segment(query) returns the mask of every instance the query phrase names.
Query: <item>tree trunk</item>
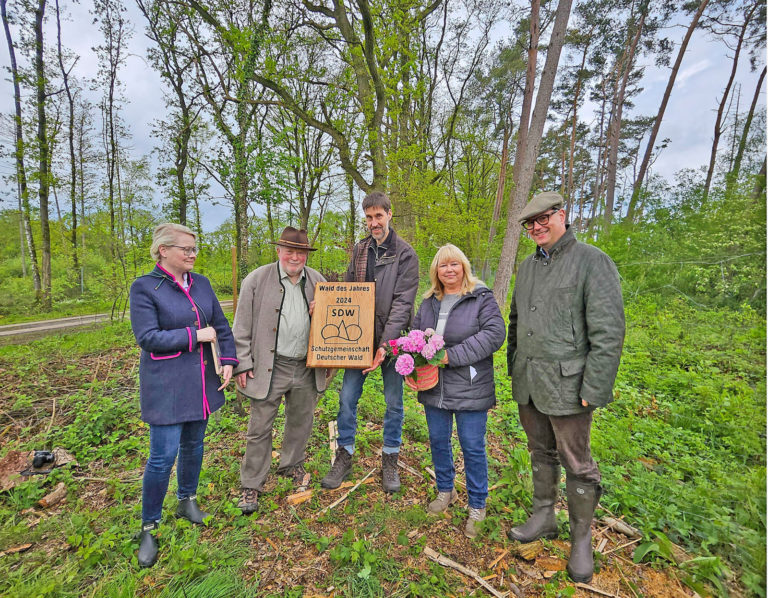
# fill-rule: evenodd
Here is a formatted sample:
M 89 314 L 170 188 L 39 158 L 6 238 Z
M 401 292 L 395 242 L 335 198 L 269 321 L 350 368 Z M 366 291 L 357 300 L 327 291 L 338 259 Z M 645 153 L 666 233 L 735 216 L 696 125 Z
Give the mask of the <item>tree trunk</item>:
M 603 230 L 606 234 L 610 229 L 612 222 L 614 207 L 616 182 L 618 163 L 618 154 L 622 116 L 627 84 L 634 65 L 636 48 L 643 32 L 646 14 L 642 12 L 634 35 L 631 40 L 629 47 L 624 51 L 617 65 L 616 75 L 620 82 L 613 100 L 612 112 L 608 127 L 608 169 L 607 174 L 605 208 L 603 216 L 604 220 Z
M 534 109 L 530 124 L 522 118 L 519 129 L 519 136 L 525 131 L 525 147 L 519 148 L 515 159 L 513 196 L 508 208 L 507 226 L 494 288 L 494 295 L 500 307 L 504 308 L 514 268 L 521 230 L 518 221 L 518 216 L 527 202 L 533 178 L 535 165 L 552 93 L 571 8 L 571 0 L 559 0 L 544 67 L 542 71 Z M 533 70 L 529 69 L 526 75 L 526 93 L 529 85 L 529 74 L 532 87 L 535 76 L 535 59 Z M 535 15 L 532 7 L 532 33 L 534 25 L 538 28 L 538 11 Z M 534 0 L 532 5 L 538 10 L 538 0 Z
M 36 249 L 31 227 L 29 196 L 24 158 L 25 148 L 23 138 L 21 99 L 19 80 L 20 80 L 15 54 L 15 48 L 10 29 L 6 8 L 7 0 L 0 0 L 0 13 L 2 17 L 4 29 L 9 51 L 14 92 L 15 116 L 15 162 L 20 201 L 20 210 L 27 247 L 29 253 L 36 299 L 40 301 L 41 287 L 41 281 L 37 260 Z
M 78 246 L 77 248 L 77 215 L 76 192 L 76 182 L 77 174 L 74 141 L 74 101 L 69 84 L 69 73 L 64 65 L 61 38 L 61 27 L 59 1 L 56 0 L 57 47 L 59 64 L 63 79 L 64 86 L 67 97 L 69 114 L 68 115 L 68 139 L 70 158 L 70 183 L 69 187 L 70 195 L 70 205 L 72 221 L 71 232 L 70 238 L 72 247 L 73 267 L 73 274 L 76 279 L 79 275 Z
M 488 280 L 488 257 L 492 247 L 496 234 L 497 223 L 500 217 L 501 208 L 503 203 L 508 157 L 508 148 L 511 131 L 511 119 L 509 119 L 504 129 L 504 133 L 502 151 L 499 175 L 493 213 L 489 231 L 488 240 L 482 267 L 482 276 L 483 280 Z
M 719 103 L 713 135 L 713 140 L 708 168 L 703 193 L 703 201 L 707 200 L 710 190 L 715 167 L 719 141 L 722 131 L 722 122 L 726 104 L 730 95 L 737 70 L 741 51 L 748 28 L 749 24 L 756 9 L 759 3 L 755 3 L 745 16 L 744 21 L 740 28 L 737 42 L 732 61 L 732 69 L 722 97 Z
M 39 194 L 42 255 L 42 305 L 45 310 L 50 310 L 52 306 L 51 259 L 51 248 L 49 218 L 48 212 L 49 188 L 50 183 L 47 129 L 45 102 L 46 98 L 43 53 L 44 48 L 43 39 L 43 22 L 45 11 L 45 0 L 39 0 L 35 13 L 35 62 L 36 102 L 38 122 L 37 131 L 39 150 Z
M 643 158 L 634 184 L 632 197 L 628 208 L 627 219 L 632 222 L 635 216 L 638 201 L 644 180 L 652 157 L 654 146 L 669 99 L 686 50 L 693 33 L 696 28 L 703 13 L 709 3 L 709 0 L 702 0 L 690 24 L 682 41 L 665 90 L 660 107 L 654 122 Z
M 766 74 L 766 67 L 764 67 L 759 77 L 755 90 L 750 108 L 744 124 L 743 131 L 739 141 L 738 147 L 732 168 L 727 177 L 726 196 L 730 196 L 736 183 L 737 183 L 741 168 L 741 164 L 748 139 L 749 132 Z

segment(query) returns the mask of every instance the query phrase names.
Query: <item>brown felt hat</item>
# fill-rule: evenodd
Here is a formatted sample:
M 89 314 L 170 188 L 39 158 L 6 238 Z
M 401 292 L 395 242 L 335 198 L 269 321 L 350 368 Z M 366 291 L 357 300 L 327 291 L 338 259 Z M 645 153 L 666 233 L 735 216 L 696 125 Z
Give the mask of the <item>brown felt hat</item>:
M 282 231 L 280 239 L 276 242 L 270 242 L 273 244 L 287 248 L 307 250 L 308 251 L 316 251 L 317 249 L 310 246 L 309 244 L 307 231 L 303 229 L 300 230 L 290 226 L 288 226 Z
M 561 209 L 564 204 L 564 199 L 558 192 L 543 192 L 534 196 L 522 211 L 518 217 L 518 221 L 521 223 L 547 211 L 551 209 Z

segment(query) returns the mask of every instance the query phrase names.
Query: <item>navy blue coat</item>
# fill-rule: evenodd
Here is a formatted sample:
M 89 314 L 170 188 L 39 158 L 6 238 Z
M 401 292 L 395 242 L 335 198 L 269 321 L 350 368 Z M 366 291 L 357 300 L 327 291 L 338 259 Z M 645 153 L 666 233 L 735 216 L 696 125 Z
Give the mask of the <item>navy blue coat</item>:
M 205 419 L 224 404 L 224 392 L 217 390 L 221 383 L 215 371 L 210 343 L 196 343 L 196 330 L 210 325 L 216 329 L 223 365 L 238 365 L 231 329 L 208 279 L 199 274 L 189 273 L 189 289 L 185 290 L 173 277 L 158 264 L 149 274 L 137 278 L 130 288 L 130 308 L 131 326 L 141 351 L 139 376 L 141 412 L 142 420 L 152 425 L 165 425 Z
M 432 389 L 418 393 L 419 402 L 434 407 L 450 410 L 480 411 L 489 409 L 496 404 L 493 362 L 493 353 L 503 345 L 506 335 L 506 326 L 492 292 L 486 286 L 478 284 L 474 290 L 460 298 L 450 311 L 443 335 L 450 365 L 439 368 L 439 383 Z M 436 328 L 440 302 L 433 296 L 423 301 L 414 320 L 413 327 L 421 330 Z

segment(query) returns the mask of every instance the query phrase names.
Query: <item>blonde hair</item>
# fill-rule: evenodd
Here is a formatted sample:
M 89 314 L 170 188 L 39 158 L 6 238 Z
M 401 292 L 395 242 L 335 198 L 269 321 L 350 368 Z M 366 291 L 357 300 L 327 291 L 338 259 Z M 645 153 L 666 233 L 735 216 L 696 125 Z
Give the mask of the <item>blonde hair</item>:
M 429 272 L 431 286 L 423 296 L 425 299 L 434 295 L 441 302 L 445 294 L 444 288 L 437 275 L 437 270 L 440 263 L 455 260 L 462 264 L 463 272 L 463 277 L 459 295 L 464 295 L 474 290 L 480 280 L 473 275 L 471 271 L 471 266 L 465 254 L 457 247 L 451 244 L 447 244 L 439 248 L 432 261 Z
M 159 249 L 161 245 L 174 245 L 176 241 L 176 233 L 190 234 L 197 241 L 197 236 L 195 232 L 186 226 L 174 223 L 162 223 L 155 228 L 153 232 L 153 238 L 150 250 L 151 257 L 157 262 L 160 262 L 160 257 Z

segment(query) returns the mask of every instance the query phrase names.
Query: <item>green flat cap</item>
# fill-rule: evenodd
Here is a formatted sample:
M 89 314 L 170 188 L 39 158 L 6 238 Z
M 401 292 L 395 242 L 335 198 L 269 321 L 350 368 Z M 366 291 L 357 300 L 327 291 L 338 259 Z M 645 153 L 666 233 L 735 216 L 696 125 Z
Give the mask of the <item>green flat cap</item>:
M 559 209 L 563 207 L 564 201 L 563 197 L 558 192 L 543 192 L 534 196 L 531 200 L 525 207 L 519 215 L 518 220 L 521 223 L 537 215 L 552 209 Z

